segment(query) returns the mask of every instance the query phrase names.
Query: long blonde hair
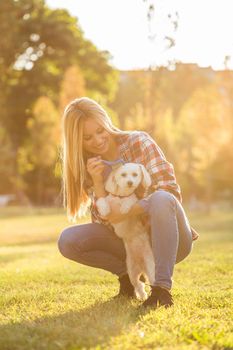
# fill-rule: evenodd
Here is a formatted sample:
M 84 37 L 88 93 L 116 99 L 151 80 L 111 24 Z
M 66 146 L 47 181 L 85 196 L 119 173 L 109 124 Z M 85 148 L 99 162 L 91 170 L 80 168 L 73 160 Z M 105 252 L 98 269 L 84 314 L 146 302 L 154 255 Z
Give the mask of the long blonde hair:
M 85 164 L 85 156 L 83 148 L 83 128 L 84 120 L 88 118 L 93 118 L 110 133 L 116 135 L 129 133 L 124 131 L 123 131 L 114 126 L 106 111 L 95 101 L 87 97 L 82 97 L 72 101 L 66 106 L 62 121 L 62 140 L 63 144 L 62 148 L 63 178 L 63 202 L 64 206 L 67 210 L 67 214 L 69 218 L 75 220 L 77 215 L 79 217 L 85 215 L 90 203 L 90 200 L 88 196 L 86 182 L 88 175 Z

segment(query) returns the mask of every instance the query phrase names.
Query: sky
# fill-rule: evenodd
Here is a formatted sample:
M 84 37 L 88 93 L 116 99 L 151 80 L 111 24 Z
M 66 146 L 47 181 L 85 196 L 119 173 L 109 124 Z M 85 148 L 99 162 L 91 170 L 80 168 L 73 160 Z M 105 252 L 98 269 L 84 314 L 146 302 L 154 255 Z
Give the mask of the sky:
M 175 60 L 187 63 L 195 63 L 202 67 L 211 67 L 216 70 L 224 69 L 224 59 L 226 55 L 232 56 L 228 68 L 233 69 L 233 18 L 232 14 L 233 0 L 132 0 L 45 0 L 50 8 L 66 8 L 72 16 L 77 17 L 85 38 L 91 40 L 99 50 L 108 50 L 112 57 L 110 63 L 115 67 L 122 70 L 140 69 L 158 65 L 165 65 L 168 60 Z M 174 33 L 171 23 L 168 19 L 168 14 L 171 13 L 173 19 L 177 11 L 179 16 L 178 30 Z M 175 48 L 165 49 L 164 36 L 173 36 L 176 42 Z M 147 10 L 150 3 L 154 4 L 155 12 L 150 27 L 147 18 Z M 148 39 L 149 34 L 156 35 L 153 40 Z

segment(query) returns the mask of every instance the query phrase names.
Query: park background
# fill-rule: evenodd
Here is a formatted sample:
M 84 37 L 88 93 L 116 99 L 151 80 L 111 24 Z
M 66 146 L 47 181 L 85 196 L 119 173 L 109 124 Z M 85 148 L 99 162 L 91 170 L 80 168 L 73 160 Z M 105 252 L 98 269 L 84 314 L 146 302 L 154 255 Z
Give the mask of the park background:
M 129 349 L 133 348 L 196 349 L 232 349 L 232 285 L 232 247 L 233 155 L 232 151 L 233 131 L 233 92 L 232 45 L 230 31 L 224 33 L 230 43 L 229 50 L 219 52 L 218 37 L 206 38 L 206 48 L 214 41 L 216 52 L 222 61 L 218 69 L 210 64 L 201 65 L 194 61 L 184 62 L 175 56 L 176 37 L 183 20 L 175 6 L 160 8 L 161 1 L 138 0 L 134 3 L 143 7 L 146 26 L 144 40 L 150 48 L 144 66 L 121 68 L 114 63 L 111 52 L 97 47 L 91 39 L 87 39 L 78 19 L 66 9 L 56 8 L 55 2 L 39 0 L 0 0 L 0 180 L 0 240 L 1 294 L 0 339 L 1 349 L 67 349 L 94 348 Z M 56 242 L 62 229 L 69 225 L 62 204 L 61 181 L 61 118 L 65 105 L 73 99 L 81 96 L 88 96 L 98 101 L 108 112 L 114 123 L 121 129 L 146 131 L 155 139 L 175 168 L 177 180 L 182 189 L 184 205 L 188 212 L 192 225 L 202 234 L 191 257 L 176 270 L 174 291 L 179 304 L 174 311 L 151 313 L 139 316 L 135 302 L 122 304 L 110 300 L 117 289 L 116 279 L 105 272 L 84 267 L 65 260 L 57 251 Z M 109 31 L 100 18 L 105 9 L 100 0 L 95 28 L 100 27 L 104 36 Z M 132 0 L 124 13 L 124 4 L 120 0 L 121 11 L 128 20 L 129 26 L 135 13 Z M 125 57 L 130 57 L 132 44 L 138 39 L 134 36 L 122 50 Z M 112 41 L 124 41 L 120 29 L 116 28 Z M 211 11 L 211 7 L 204 13 L 207 29 Z M 225 10 L 215 23 L 223 27 Z M 160 15 L 166 19 L 162 25 L 155 22 Z M 82 1 L 77 1 L 77 10 L 82 7 Z M 197 1 L 198 10 L 202 11 L 201 3 Z M 192 45 L 192 33 L 187 33 Z M 214 55 L 211 49 L 209 59 Z M 118 18 L 120 28 L 122 18 Z M 224 9 L 223 1 L 219 6 Z M 88 218 L 78 221 L 87 222 Z

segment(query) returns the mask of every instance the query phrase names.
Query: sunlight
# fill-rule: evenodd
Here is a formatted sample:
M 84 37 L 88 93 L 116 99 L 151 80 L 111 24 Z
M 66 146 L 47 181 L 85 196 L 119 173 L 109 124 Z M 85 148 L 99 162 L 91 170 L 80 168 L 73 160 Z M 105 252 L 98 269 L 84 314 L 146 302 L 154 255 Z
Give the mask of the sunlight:
M 147 18 L 147 3 L 141 0 L 116 1 L 108 0 L 100 0 L 94 2 L 90 0 L 83 1 L 79 0 L 75 1 L 69 0 L 47 0 L 47 4 L 53 8 L 59 7 L 63 7 L 69 10 L 71 14 L 77 17 L 86 37 L 95 43 L 98 48 L 102 50 L 108 50 L 113 57 L 112 64 L 120 69 L 148 68 L 151 65 L 160 64 L 164 64 L 169 60 L 175 59 L 187 63 L 196 63 L 204 67 L 210 66 L 214 69 L 224 69 L 224 56 L 233 54 L 233 47 L 230 35 L 233 31 L 233 24 L 231 16 L 231 4 L 228 0 L 216 1 L 214 2 L 210 0 L 203 1 L 167 0 L 154 1 L 156 11 L 153 25 L 153 29 L 157 35 L 155 40 L 152 44 L 148 38 L 149 32 Z M 170 31 L 166 16 L 170 11 L 177 11 L 179 15 L 179 24 L 177 32 L 175 34 L 176 46 L 170 50 L 164 50 L 164 43 L 161 44 L 161 36 Z M 230 59 L 228 67 L 233 67 L 233 63 Z

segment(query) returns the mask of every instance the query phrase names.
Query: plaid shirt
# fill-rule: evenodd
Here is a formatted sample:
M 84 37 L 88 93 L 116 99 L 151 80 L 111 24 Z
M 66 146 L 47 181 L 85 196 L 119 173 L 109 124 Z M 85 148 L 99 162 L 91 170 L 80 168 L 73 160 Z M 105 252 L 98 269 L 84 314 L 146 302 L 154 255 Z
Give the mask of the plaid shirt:
M 126 162 L 139 163 L 145 166 L 151 177 L 152 183 L 149 193 L 151 193 L 157 190 L 164 190 L 170 192 L 177 197 L 180 202 L 181 200 L 181 194 L 179 185 L 176 182 L 173 165 L 167 161 L 162 151 L 150 135 L 145 132 L 139 131 L 133 131 L 126 135 L 118 135 L 116 139 L 119 147 L 120 158 Z M 88 191 L 88 193 L 92 200 L 91 211 L 92 222 L 102 223 L 112 228 L 110 224 L 100 218 L 95 203 L 95 196 L 91 187 Z

